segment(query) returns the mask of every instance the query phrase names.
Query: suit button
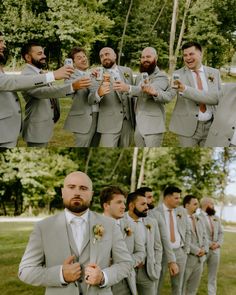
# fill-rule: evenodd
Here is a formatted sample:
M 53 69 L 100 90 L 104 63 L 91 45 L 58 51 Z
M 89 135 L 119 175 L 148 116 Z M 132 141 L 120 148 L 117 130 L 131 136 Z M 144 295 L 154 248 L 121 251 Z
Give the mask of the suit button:
M 234 130 L 235 128 L 233 125 L 232 129 Z
M 199 107 L 199 104 L 197 104 L 195 105 Z
M 228 141 L 231 141 L 230 137 L 229 139 L 228 137 Z
M 20 115 L 21 111 L 21 110 L 19 110 L 18 112 Z
M 20 100 L 17 98 L 14 100 L 17 102 Z
M 51 106 L 51 109 L 53 109 L 53 106 Z
M 123 112 L 124 111 L 120 111 L 121 115 Z
M 196 117 L 198 117 L 198 114 L 196 114 Z

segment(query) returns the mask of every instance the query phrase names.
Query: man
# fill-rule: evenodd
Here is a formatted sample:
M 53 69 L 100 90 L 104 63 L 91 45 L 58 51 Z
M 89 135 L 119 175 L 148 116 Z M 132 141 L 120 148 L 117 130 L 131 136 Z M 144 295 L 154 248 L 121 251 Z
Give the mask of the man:
M 56 86 L 48 85 L 39 89 L 29 90 L 22 93 L 26 102 L 25 111 L 25 115 L 22 134 L 23 138 L 27 143 L 27 147 L 46 147 L 53 133 L 54 124 L 59 120 L 60 114 L 59 102 L 56 98 L 65 97 L 74 92 L 74 90 L 90 86 L 90 79 L 87 77 L 81 78 L 79 83 L 74 82 L 69 84 L 70 85 Z M 22 47 L 21 53 L 23 58 L 26 62 L 26 67 L 22 70 L 22 74 L 28 75 L 37 74 L 41 74 L 46 65 L 46 58 L 43 47 L 38 42 L 30 41 Z
M 113 49 L 108 47 L 103 47 L 99 54 L 102 66 L 101 70 L 105 74 L 103 78 L 103 82 L 97 85 L 89 96 L 89 102 L 91 105 L 95 103 L 99 104 L 99 110 L 97 131 L 101 133 L 100 146 L 103 147 L 115 147 L 119 146 L 124 147 L 128 147 L 131 142 L 132 129 L 131 120 L 132 115 L 131 112 L 131 104 L 129 96 L 130 84 L 133 84 L 133 78 L 131 69 L 129 68 L 116 65 L 116 55 Z
M 151 216 L 158 218 L 157 217 L 160 213 L 165 222 L 165 228 L 170 245 L 175 256 L 175 261 L 177 262 L 179 271 L 178 274 L 170 271 L 171 287 L 172 291 L 172 295 L 181 295 L 182 293 L 183 278 L 184 274 L 187 257 L 190 249 L 190 238 L 191 240 L 190 226 L 186 212 L 184 208 L 180 207 L 180 196 L 181 190 L 177 187 L 173 186 L 169 186 L 164 190 L 163 197 L 163 203 L 160 203 L 158 207 L 154 208 L 151 213 Z M 158 294 L 162 294 L 161 289 L 168 263 L 168 257 L 164 251 L 162 263 L 162 269 L 160 278 L 160 282 L 158 288 Z
M 170 90 L 168 92 L 169 82 L 167 75 L 160 71 L 157 65 L 157 53 L 155 49 L 151 47 L 146 47 L 142 52 L 140 62 L 140 70 L 141 74 L 137 76 L 135 84 L 142 87 L 138 94 L 135 87 L 131 87 L 131 95 L 135 96 L 137 93 L 137 97 L 135 103 L 135 111 L 136 125 L 134 137 L 135 142 L 135 146 L 142 147 L 148 146 L 149 147 L 157 147 L 161 146 L 165 129 L 165 103 L 169 102 L 172 98 Z M 142 81 L 142 76 L 144 72 L 148 74 L 148 81 Z
M 208 295 L 216 295 L 217 291 L 217 274 L 220 261 L 220 249 L 223 243 L 223 230 L 220 219 L 215 214 L 214 203 L 212 198 L 205 197 L 201 199 L 200 203 L 201 211 L 200 215 L 203 219 L 205 226 L 208 239 L 209 246 L 209 250 L 206 261 L 208 268 Z
M 143 194 L 144 194 L 145 198 L 146 196 L 147 203 L 149 210 L 153 209 L 155 206 L 155 198 L 154 198 L 152 189 L 149 187 L 141 187 L 137 189 L 136 192 Z
M 199 206 L 198 200 L 195 196 L 191 195 L 186 195 L 183 200 L 183 207 L 187 210 L 189 221 L 191 225 L 191 236 L 190 253 L 188 254 L 184 276 L 183 287 L 183 295 L 196 295 L 198 290 L 203 269 L 203 265 L 206 257 L 206 253 L 208 252 L 208 239 L 207 239 L 205 226 L 203 221 L 200 217 L 195 215 L 196 211 Z
M 91 179 L 83 172 L 78 171 L 70 173 L 65 179 L 62 191 L 62 195 L 65 211 L 55 216 L 47 218 L 37 223 L 31 236 L 27 247 L 19 267 L 19 278 L 26 283 L 37 286 L 46 286 L 46 295 L 79 295 L 112 294 L 110 287 L 120 281 L 130 273 L 132 265 L 132 261 L 120 231 L 115 222 L 111 219 L 91 211 L 88 209 L 93 195 Z M 110 267 L 110 258 L 114 262 Z
M 148 208 L 146 199 L 144 195 L 140 193 L 135 192 L 128 194 L 127 200 L 127 204 L 128 212 L 127 216 L 129 220 L 136 222 L 142 235 L 143 240 L 145 247 L 146 253 L 144 263 L 140 263 L 136 268 L 136 282 L 137 286 L 138 294 L 144 294 L 153 295 L 157 293 L 157 286 L 160 274 L 161 269 L 162 251 L 162 245 L 160 239 L 160 235 L 158 225 L 155 220 L 147 216 Z
M 128 221 L 127 215 L 124 215 L 125 211 L 125 206 L 126 200 L 124 192 L 118 187 L 114 186 L 110 186 L 103 189 L 100 194 L 100 203 L 103 210 L 104 215 L 114 218 L 116 220 L 117 224 L 121 230 L 123 236 L 130 254 L 133 259 L 133 268 L 128 278 L 121 281 L 117 284 L 112 286 L 112 291 L 114 295 L 129 295 L 127 294 L 137 295 L 135 272 L 134 268 L 142 263 L 144 259 L 145 255 L 145 249 L 141 233 L 138 229 L 137 225 L 129 220 Z
M 220 101 L 215 114 L 214 119 L 209 131 L 205 144 L 206 147 L 236 147 L 236 122 L 235 115 L 234 111 L 236 107 L 236 83 L 226 83 L 223 87 L 223 95 Z
M 221 85 L 220 72 L 213 68 L 201 65 L 203 56 L 201 45 L 196 42 L 189 42 L 182 45 L 183 58 L 185 66 L 175 72 L 173 76 L 177 77 L 176 87 L 178 87 L 177 101 L 170 122 L 170 130 L 178 135 L 180 146 L 185 147 L 204 146 L 209 129 L 212 123 L 215 110 L 215 106 L 218 102 L 221 94 Z M 178 80 L 182 82 L 182 87 L 178 84 Z
M 68 78 L 73 73 L 73 69 L 69 67 L 63 67 L 53 72 L 50 72 L 45 75 L 40 76 L 36 75 L 28 76 L 26 77 L 22 75 L 9 75 L 9 76 L 4 73 L 3 67 L 7 60 L 5 53 L 6 47 L 3 35 L 0 31 L 0 107 L 0 147 L 6 147 L 8 148 L 17 146 L 17 140 L 20 133 L 22 117 L 21 113 L 21 109 L 18 96 L 16 91 L 27 89 L 34 88 L 45 85 L 50 82 L 52 82 L 56 79 L 57 80 Z
M 97 138 L 97 134 L 95 135 L 97 124 L 98 109 L 98 105 L 94 105 L 90 106 L 88 103 L 89 88 L 84 88 L 75 92 L 72 97 L 73 101 L 71 108 L 65 122 L 64 128 L 74 133 L 75 137 L 75 144 L 77 147 L 81 147 L 98 146 L 99 140 L 94 138 Z M 70 83 L 75 80 L 80 79 L 78 78 L 89 76 L 89 72 L 87 71 L 89 67 L 89 62 L 86 53 L 84 49 L 80 47 L 74 47 L 71 51 L 69 56 L 74 62 L 75 71 L 71 78 L 65 81 L 66 83 Z

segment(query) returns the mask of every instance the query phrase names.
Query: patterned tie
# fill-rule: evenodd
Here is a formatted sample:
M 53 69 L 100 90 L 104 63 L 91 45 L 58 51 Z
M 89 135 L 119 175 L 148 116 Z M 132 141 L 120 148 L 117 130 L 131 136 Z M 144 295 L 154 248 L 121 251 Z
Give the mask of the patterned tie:
M 203 88 L 202 81 L 200 76 L 199 71 L 194 71 L 194 72 L 196 75 L 197 87 L 199 90 L 203 90 Z M 199 107 L 201 112 L 204 113 L 206 112 L 206 104 L 202 103 L 200 103 L 200 107 Z
M 169 215 L 170 227 L 170 240 L 173 244 L 176 240 L 175 237 L 174 225 L 174 221 L 173 216 L 172 209 L 167 210 L 169 211 Z

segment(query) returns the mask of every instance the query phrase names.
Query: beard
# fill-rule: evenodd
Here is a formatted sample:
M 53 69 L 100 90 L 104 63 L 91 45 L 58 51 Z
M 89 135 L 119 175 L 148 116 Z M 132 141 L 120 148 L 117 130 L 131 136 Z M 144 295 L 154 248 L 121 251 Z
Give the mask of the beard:
M 155 207 L 154 203 L 149 203 L 151 204 L 147 204 L 149 209 L 150 210 L 154 208 Z
M 134 212 L 135 215 L 139 217 L 146 217 L 147 215 L 148 210 L 147 209 L 144 211 L 140 211 L 135 207 L 133 212 Z
M 206 213 L 210 216 L 216 215 L 215 214 L 216 212 L 214 208 L 207 207 L 206 209 Z
M 146 72 L 150 75 L 154 72 L 157 64 L 156 60 L 153 60 L 153 62 L 147 62 L 144 64 L 145 63 L 140 63 L 140 72 L 143 73 L 141 72 Z
M 64 203 L 65 208 L 66 208 L 70 211 L 75 213 L 79 213 L 83 212 L 89 208 L 90 204 L 90 202 L 87 203 L 83 200 L 79 198 L 74 198 L 68 203 Z
M 46 68 L 47 64 L 45 59 L 43 58 L 39 60 L 33 59 L 32 57 L 31 63 L 36 67 L 39 69 L 43 69 Z
M 0 65 L 5 65 L 6 64 L 8 59 L 8 56 L 5 50 L 4 52 L 0 54 Z
M 112 67 L 115 63 L 115 61 L 109 60 L 105 61 L 104 61 L 102 65 L 103 65 L 104 68 L 108 69 L 112 68 Z

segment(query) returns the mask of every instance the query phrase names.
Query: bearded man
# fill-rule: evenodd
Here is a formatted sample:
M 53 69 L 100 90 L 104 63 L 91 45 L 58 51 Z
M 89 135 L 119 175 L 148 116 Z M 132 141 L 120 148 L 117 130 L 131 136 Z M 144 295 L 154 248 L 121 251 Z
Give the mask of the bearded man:
M 131 95 L 135 97 L 135 111 L 136 125 L 134 137 L 135 142 L 135 146 L 142 147 L 157 147 L 161 146 L 165 129 L 165 103 L 169 102 L 172 99 L 171 90 L 169 86 L 169 81 L 167 75 L 159 70 L 157 66 L 157 61 L 158 57 L 155 49 L 151 47 L 146 47 L 142 52 L 140 62 L 140 73 L 137 77 L 135 83 L 136 87 L 131 87 Z M 149 78 L 145 79 L 145 74 Z

